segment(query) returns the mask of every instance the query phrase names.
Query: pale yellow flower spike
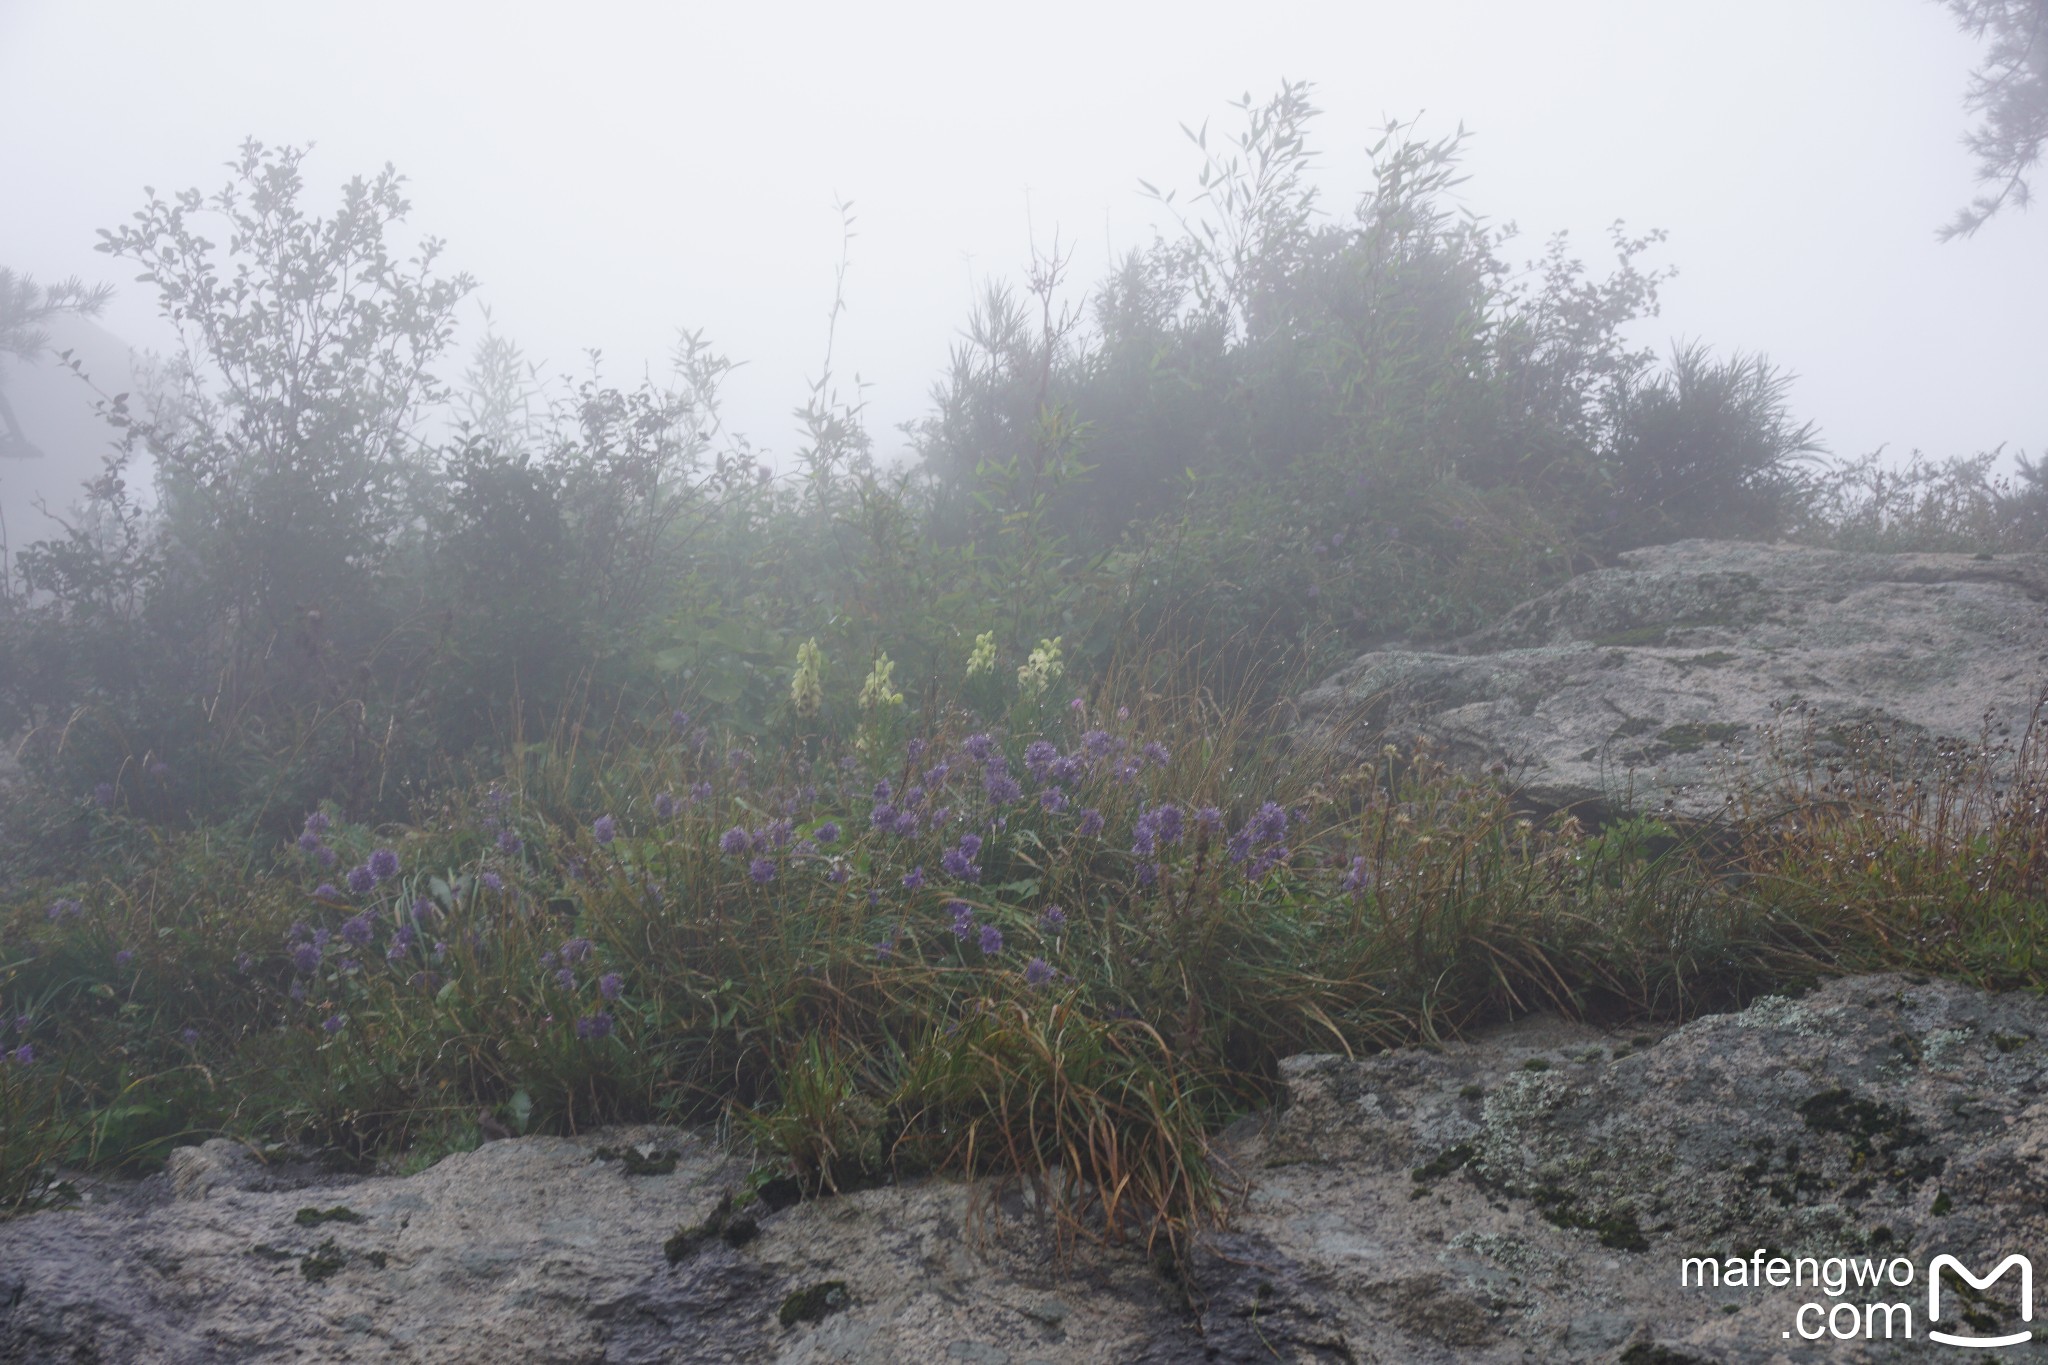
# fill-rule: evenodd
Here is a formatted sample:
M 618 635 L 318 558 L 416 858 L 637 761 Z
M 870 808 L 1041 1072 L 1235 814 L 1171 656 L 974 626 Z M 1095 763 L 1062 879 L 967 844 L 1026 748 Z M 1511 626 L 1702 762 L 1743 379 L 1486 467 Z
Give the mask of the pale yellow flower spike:
M 815 717 L 821 708 L 823 699 L 824 658 L 817 640 L 813 638 L 798 647 L 796 670 L 791 682 L 791 700 L 798 714 L 805 717 Z
M 1061 636 L 1041 640 L 1039 646 L 1032 651 L 1027 662 L 1017 670 L 1020 689 L 1026 697 L 1038 697 L 1063 675 L 1064 668 L 1060 658 Z
M 878 655 L 872 670 L 861 690 L 858 699 L 858 705 L 863 712 L 871 712 L 883 707 L 904 704 L 904 695 L 892 689 L 894 664 L 885 653 Z
M 978 636 L 968 658 L 966 674 L 970 679 L 984 673 L 994 672 L 996 652 L 995 632 L 989 631 Z

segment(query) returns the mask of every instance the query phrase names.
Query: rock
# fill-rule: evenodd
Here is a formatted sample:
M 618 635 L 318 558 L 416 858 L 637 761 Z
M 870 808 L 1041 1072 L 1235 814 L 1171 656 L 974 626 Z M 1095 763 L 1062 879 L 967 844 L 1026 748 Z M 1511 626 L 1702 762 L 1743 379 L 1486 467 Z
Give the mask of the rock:
M 1299 738 L 1367 758 L 1425 739 L 1455 765 L 1477 773 L 1499 764 L 1531 803 L 1548 808 L 1666 811 L 1691 819 L 1714 819 L 1747 784 L 1770 785 L 1787 771 L 1770 753 L 1807 747 L 1822 766 L 1883 732 L 1899 776 L 1926 778 L 1987 738 L 2007 768 L 2048 679 L 2048 556 L 1878 555 L 1735 542 L 1689 541 L 1625 553 L 1618 567 L 1587 573 L 1438 652 L 1391 651 L 1366 654 L 1299 698 Z
M 218 1140 L 174 1153 L 163 1176 L 122 1199 L 0 1222 L 0 1361 L 236 1362 L 285 1357 L 341 1361 L 904 1361 L 1123 1362 L 1155 1342 L 1200 1354 L 1194 1328 L 1159 1291 L 1156 1272 L 1141 1254 L 1078 1248 L 1062 1263 L 1048 1222 L 1029 1218 L 987 1219 L 977 1187 L 943 1179 L 869 1190 L 762 1214 L 751 1238 L 706 1237 L 672 1266 L 663 1246 L 681 1229 L 700 1225 L 740 1187 L 747 1170 L 702 1135 L 648 1129 L 490 1142 L 405 1178 L 333 1176 L 285 1189 L 242 1145 Z M 654 1150 L 663 1161 L 624 1159 Z
M 1478 1042 L 1359 1060 L 1300 1056 L 1284 1065 L 1291 1105 L 1248 1160 L 1256 1180 L 1239 1232 L 1268 1238 L 1308 1270 L 1349 1343 L 1383 1343 L 1388 1360 L 1492 1359 L 1765 1361 L 1792 1357 L 1802 1303 L 1910 1303 L 1917 1340 L 1926 1334 L 1928 1258 L 1948 1251 L 1982 1274 L 2013 1250 L 2039 1255 L 2048 1245 L 2048 1010 L 2036 999 L 1886 976 L 1837 981 L 1803 999 L 1765 998 L 1744 1012 L 1699 1020 L 1646 1045 L 1552 1022 L 1514 1025 Z M 1750 1258 L 1759 1247 L 1786 1256 L 1904 1258 L 1911 1285 L 1834 1295 L 1809 1287 L 1679 1287 L 1684 1257 Z M 1981 1310 L 2000 1323 L 2017 1324 L 2010 1276 Z M 1963 1332 L 1953 1294 L 1942 1327 Z
M 1539 1016 L 1464 1042 L 1368 1057 L 1299 1056 L 1284 1063 L 1285 1108 L 1222 1139 L 1246 1187 L 1228 1228 L 1207 1231 L 1178 1268 L 1162 1273 L 1138 1246 L 1057 1248 L 1046 1223 L 997 1187 L 935 1178 L 772 1210 L 734 1198 L 746 1172 L 705 1135 L 646 1129 L 492 1142 L 407 1178 L 341 1178 L 283 1191 L 235 1160 L 201 1199 L 134 1197 L 0 1223 L 0 1360 L 247 1361 L 251 1360 L 965 1362 L 1701 1362 L 1916 1358 L 1930 1327 L 1980 1336 L 2022 1329 L 2013 1274 L 1977 1292 L 1950 1277 L 1939 1322 L 1930 1320 L 1927 1270 L 1941 1252 L 1984 1276 L 2007 1254 L 2048 1250 L 2048 1002 L 1897 976 L 1852 978 L 1666 1032 L 1624 1036 Z M 663 1246 L 680 1229 L 730 1226 L 743 1213 L 757 1223 L 750 1237 L 698 1236 L 672 1266 Z M 1774 1259 L 1838 1286 L 1753 1284 Z M 1800 1339 L 1846 1313 L 1856 1318 L 1856 1343 Z M 1862 1340 L 1864 1322 L 1912 1323 L 1912 1340 Z M 674 1153 L 635 1176 L 619 1152 Z M 204 1149 L 172 1163 L 189 1174 L 214 1160 Z M 2043 1342 L 2000 1354 L 2001 1359 L 2043 1359 Z M 1856 1285 L 1865 1264 L 1887 1282 Z

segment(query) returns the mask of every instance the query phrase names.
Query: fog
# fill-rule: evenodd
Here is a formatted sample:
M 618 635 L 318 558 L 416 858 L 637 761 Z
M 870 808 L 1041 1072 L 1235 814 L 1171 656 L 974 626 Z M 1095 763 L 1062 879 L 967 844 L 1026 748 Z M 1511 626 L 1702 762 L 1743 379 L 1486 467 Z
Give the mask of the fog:
M 1976 51 L 1927 0 L 1751 1 L 1692 6 L 1613 3 L 1304 4 L 1245 6 L 860 7 L 210 4 L 192 7 L 7 0 L 0 21 L 0 259 L 47 282 L 73 274 L 121 286 L 103 323 L 138 346 L 168 348 L 171 336 L 129 266 L 94 253 L 95 234 L 141 206 L 144 189 L 217 188 L 241 139 L 317 145 L 308 180 L 323 191 L 390 161 L 411 178 L 411 229 L 447 239 L 447 264 L 473 273 L 502 330 L 553 371 L 581 371 L 593 346 L 621 379 L 664 355 L 677 327 L 699 328 L 744 367 L 728 385 L 728 424 L 779 455 L 794 443 L 788 414 L 820 367 L 840 241 L 839 199 L 857 218 L 836 361 L 864 381 L 879 452 L 897 451 L 896 425 L 919 416 L 980 278 L 1017 273 L 1036 241 L 1072 248 L 1076 300 L 1110 257 L 1170 225 L 1137 181 L 1190 190 L 1199 161 L 1179 125 L 1226 119 L 1230 99 L 1267 97 L 1285 77 L 1315 83 L 1325 208 L 1342 212 L 1366 183 L 1366 148 L 1387 118 L 1414 119 L 1425 136 L 1473 129 L 1462 200 L 1473 213 L 1522 225 L 1527 256 L 1564 228 L 1597 265 L 1609 221 L 1670 232 L 1653 261 L 1680 269 L 1640 340 L 1700 339 L 1723 351 L 1759 351 L 1800 376 L 1791 403 L 1837 454 L 2043 447 L 2041 304 L 2048 296 L 2048 214 L 2004 213 L 1972 239 L 1939 244 L 1934 232 L 1972 193 L 1960 98 Z

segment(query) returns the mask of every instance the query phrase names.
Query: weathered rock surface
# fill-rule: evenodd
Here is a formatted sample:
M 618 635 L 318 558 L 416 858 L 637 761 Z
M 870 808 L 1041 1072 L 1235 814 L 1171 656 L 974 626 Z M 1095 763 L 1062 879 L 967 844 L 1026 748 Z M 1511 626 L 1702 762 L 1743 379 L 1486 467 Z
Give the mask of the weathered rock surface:
M 1588 573 L 1516 609 L 1498 624 L 1434 652 L 1393 651 L 1365 654 L 1299 699 L 1302 736 L 1366 756 L 1427 737 L 1450 761 L 1474 771 L 1500 764 L 1534 803 L 1550 807 L 1665 810 L 1694 819 L 1717 817 L 1738 788 L 1783 777 L 1770 749 L 1803 747 L 1825 765 L 1871 723 L 1893 736 L 1892 753 L 1911 775 L 1928 776 L 1940 767 L 1944 740 L 1974 749 L 1991 723 L 1993 741 L 2009 743 L 2025 730 L 2048 676 L 2048 557 L 1862 554 L 1734 542 L 1690 541 L 1631 552 L 1614 568 Z
M 1043 1223 L 1015 1193 L 989 1207 L 990 1189 L 937 1179 L 771 1210 L 758 1204 L 667 1256 L 663 1243 L 712 1216 L 744 1170 L 701 1135 L 654 1129 L 493 1142 L 408 1178 L 345 1179 L 277 1168 L 220 1139 L 177 1154 L 165 1175 L 86 1204 L 0 1224 L 0 1360 L 177 1362 L 266 1360 L 887 1362 L 1622 1361 L 1638 1364 L 1880 1358 L 1925 1349 L 1929 1326 L 1983 1335 L 2021 1328 L 2011 1275 L 1971 1298 L 1948 1283 L 1941 1322 L 1928 1321 L 1927 1264 L 1945 1251 L 1983 1275 L 2008 1253 L 2048 1253 L 2048 1003 L 1893 976 L 1857 978 L 1633 1040 L 1539 1017 L 1472 1042 L 1356 1060 L 1311 1055 L 1286 1062 L 1287 1107 L 1224 1140 L 1248 1188 L 1230 1229 L 1207 1235 L 1178 1279 L 1162 1276 L 1137 1249 L 1080 1248 L 1062 1262 Z M 1760 1248 L 1786 1256 L 1904 1258 L 1883 1288 L 1680 1286 L 1683 1257 L 1749 1258 Z M 1806 1344 L 1797 1333 L 1877 1301 L 1910 1307 L 1913 1341 Z M 624 1148 L 676 1160 L 624 1161 Z M 2036 1343 L 1999 1358 L 2043 1358 Z

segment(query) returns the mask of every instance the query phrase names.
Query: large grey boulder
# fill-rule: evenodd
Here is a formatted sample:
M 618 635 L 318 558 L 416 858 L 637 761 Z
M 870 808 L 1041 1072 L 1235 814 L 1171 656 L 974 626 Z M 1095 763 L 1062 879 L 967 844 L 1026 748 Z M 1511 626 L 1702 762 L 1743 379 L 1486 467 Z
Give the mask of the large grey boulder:
M 1899 777 L 1927 779 L 1989 739 L 1994 770 L 2006 768 L 2048 681 L 2048 556 L 1868 555 L 1736 542 L 1691 541 L 1630 552 L 1617 567 L 1590 572 L 1518 608 L 1490 628 L 1433 652 L 1391 651 L 1365 654 L 1299 698 L 1299 739 L 1366 757 L 1426 740 L 1458 767 L 1502 771 L 1536 805 L 1577 809 L 1667 811 L 1692 819 L 1714 819 L 1743 790 L 1767 791 L 1883 738 L 1886 762 Z
M 2009 1253 L 2048 1256 L 2048 1003 L 1894 975 L 1845 980 L 1660 1034 L 1619 1035 L 1539 1016 L 1467 1042 L 1367 1057 L 1299 1056 L 1284 1063 L 1285 1108 L 1226 1134 L 1218 1147 L 1244 1186 L 1229 1229 L 1207 1233 L 1178 1272 L 1158 1270 L 1138 1247 L 1077 1247 L 1065 1258 L 1023 1192 L 935 1179 L 716 1220 L 745 1169 L 702 1135 L 652 1130 L 493 1142 L 410 1177 L 351 1180 L 281 1169 L 221 1140 L 178 1155 L 166 1180 L 0 1225 L 0 1360 L 247 1361 L 274 1359 L 435 1361 L 1138 1362 L 1703 1362 L 1923 1358 L 1930 1328 L 1983 1336 L 2024 1329 L 2012 1273 L 1978 1294 L 1948 1278 L 1939 1319 L 1929 1319 L 1929 1267 L 1944 1252 L 1983 1278 Z M 1769 1284 L 1771 1258 L 1808 1258 L 1828 1284 Z M 1686 1258 L 1712 1258 L 1714 1284 L 1682 1283 Z M 1857 1342 L 1801 1340 L 1855 1318 Z M 1761 1266 L 1766 1284 L 1733 1283 L 1732 1261 Z M 680 1227 L 699 1228 L 671 1261 L 663 1246 Z M 1880 1287 L 1852 1283 L 1864 1265 L 1881 1269 Z M 1997 1358 L 2040 1359 L 2032 1342 Z

